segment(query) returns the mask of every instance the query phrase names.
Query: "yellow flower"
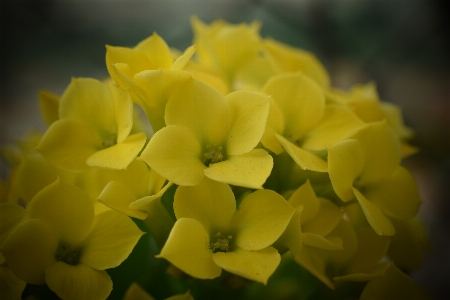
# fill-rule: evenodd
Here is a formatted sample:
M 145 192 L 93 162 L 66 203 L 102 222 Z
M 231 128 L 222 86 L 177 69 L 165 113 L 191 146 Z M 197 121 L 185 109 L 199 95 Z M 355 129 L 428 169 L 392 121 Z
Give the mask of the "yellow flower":
M 178 187 L 174 201 L 174 209 L 177 220 L 166 243 L 158 257 L 164 258 L 183 271 L 191 276 L 203 279 L 211 279 L 217 277 L 221 274 L 222 269 L 240 276 L 266 284 L 268 279 L 277 267 L 280 261 L 280 255 L 271 245 L 276 241 L 286 228 L 295 211 L 279 194 L 269 190 L 259 190 L 245 197 L 237 210 L 233 193 L 228 185 L 205 178 L 200 185 L 193 187 Z
M 413 178 L 407 170 L 399 165 L 401 156 L 398 138 L 385 122 L 370 123 L 347 140 L 337 143 L 328 150 L 328 157 L 329 175 L 334 190 L 341 200 L 347 202 L 356 198 L 361 206 L 368 221 L 377 234 L 390 236 L 396 234 L 390 218 L 405 220 L 411 219 L 417 214 L 421 201 L 418 190 Z
M 167 126 L 155 133 L 140 156 L 149 166 L 164 177 L 178 185 L 198 185 L 205 175 L 214 180 L 236 185 L 252 188 L 260 188 L 269 175 L 273 164 L 272 157 L 265 151 L 261 149 L 255 149 L 263 134 L 269 109 L 269 102 L 267 98 L 254 93 L 241 91 L 232 93 L 224 97 L 214 88 L 195 79 L 190 79 L 177 90 L 170 99 L 166 107 L 165 120 Z
M 277 246 L 281 243 L 285 245 L 292 252 L 293 256 L 300 255 L 302 244 L 307 246 L 331 250 L 338 250 L 342 249 L 342 240 L 330 238 L 328 235 L 338 224 L 341 221 L 343 213 L 337 206 L 327 199 L 317 197 L 308 179 L 307 182 L 301 186 L 290 196 L 288 201 L 291 206 L 297 209 L 297 213 L 292 219 L 287 230 L 276 244 Z M 294 219 L 298 215 L 299 220 Z
M 201 63 L 223 74 L 228 82 L 232 82 L 236 71 L 243 67 L 249 62 L 258 57 L 261 47 L 260 43 L 259 30 L 261 26 L 259 22 L 254 22 L 249 25 L 245 24 L 240 24 L 236 25 L 228 23 L 222 20 L 218 20 L 208 25 L 205 24 L 195 17 L 191 19 L 192 28 L 194 33 L 194 42 L 197 46 L 197 55 Z
M 338 91 L 328 91 L 328 97 L 331 101 L 346 105 L 353 110 L 360 119 L 367 123 L 386 120 L 388 124 L 394 131 L 401 140 L 401 149 L 402 157 L 404 157 L 417 153 L 418 149 L 408 144 L 407 140 L 411 139 L 414 133 L 412 129 L 404 125 L 402 114 L 400 108 L 394 104 L 380 101 L 375 83 L 371 82 L 364 85 L 356 85 L 351 88 L 350 92 L 346 93 Z
M 163 187 L 166 179 L 162 177 L 153 170 L 149 169 L 147 165 L 141 160 L 135 160 L 129 166 L 127 170 L 98 170 L 96 176 L 97 181 L 107 182 L 100 185 L 104 187 L 98 196 L 98 200 L 102 203 L 117 211 L 121 212 L 129 216 L 140 219 L 145 219 L 148 214 L 148 205 L 153 201 L 161 197 L 162 195 L 172 184 L 168 183 Z
M 72 171 L 81 171 L 86 170 L 90 167 L 99 167 L 113 169 L 125 169 L 133 161 L 144 145 L 146 138 L 144 133 L 129 135 L 132 127 L 133 113 L 133 107 L 127 91 L 113 84 L 104 84 L 94 79 L 81 78 L 72 80 L 60 100 L 59 109 L 59 119 L 51 124 L 38 145 L 37 149 L 45 159 L 59 168 Z
M 39 101 L 41 114 L 44 121 L 47 126 L 49 126 L 59 118 L 58 114 L 59 100 L 59 96 L 45 90 L 41 90 L 38 94 Z
M 302 73 L 298 72 L 278 75 L 271 78 L 263 88 L 263 92 L 272 96 L 269 116 L 265 132 L 261 141 L 264 146 L 278 155 L 285 150 L 302 169 L 320 172 L 328 172 L 327 162 L 318 154 L 319 151 L 324 150 L 349 135 L 364 124 L 350 110 L 340 106 L 325 105 L 325 98 L 323 90 L 313 81 Z
M 58 180 L 39 192 L 27 208 L 27 216 L 8 237 L 2 246 L 2 252 L 8 265 L 17 277 L 31 284 L 47 284 L 61 299 L 106 299 L 112 288 L 112 282 L 105 270 L 120 265 L 128 256 L 143 233 L 137 227 L 128 217 L 113 211 L 108 211 L 94 216 L 93 202 L 85 192 L 76 187 Z
M 109 74 L 114 79 L 116 83 L 123 87 L 128 87 L 133 99 L 142 107 L 150 121 L 154 131 L 157 131 L 164 126 L 164 109 L 167 101 L 177 84 L 186 80 L 191 77 L 188 72 L 181 71 L 195 52 L 195 46 L 190 47 L 174 61 L 170 50 L 166 43 L 158 34 L 154 33 L 153 35 L 139 43 L 136 47 L 132 48 L 107 46 L 106 58 L 106 62 Z

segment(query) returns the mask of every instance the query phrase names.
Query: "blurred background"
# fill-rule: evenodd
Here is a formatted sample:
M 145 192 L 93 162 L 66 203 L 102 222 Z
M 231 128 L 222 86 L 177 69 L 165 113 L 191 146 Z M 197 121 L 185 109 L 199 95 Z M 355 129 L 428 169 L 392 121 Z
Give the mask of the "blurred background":
M 432 248 L 425 256 L 423 268 L 411 275 L 416 281 L 426 287 L 436 299 L 450 299 L 450 55 L 450 19 L 445 0 L 187 0 L 145 1 L 141 0 L 0 0 L 0 145 L 10 143 L 33 128 L 46 129 L 40 118 L 37 94 L 38 89 L 46 89 L 58 94 L 62 93 L 72 77 L 93 77 L 101 79 L 107 76 L 105 64 L 105 44 L 131 47 L 154 32 L 163 37 L 170 46 L 183 50 L 190 45 L 193 38 L 189 20 L 193 14 L 208 23 L 219 17 L 233 23 L 250 22 L 256 19 L 262 21 L 261 35 L 312 51 L 320 58 L 330 73 L 334 87 L 348 89 L 354 84 L 375 81 L 382 100 L 394 103 L 402 107 L 406 125 L 415 129 L 416 135 L 412 143 L 422 150 L 404 162 L 417 179 L 424 200 L 420 214 L 427 226 Z M 1 165 L 0 174 L 3 178 L 7 173 L 5 166 Z

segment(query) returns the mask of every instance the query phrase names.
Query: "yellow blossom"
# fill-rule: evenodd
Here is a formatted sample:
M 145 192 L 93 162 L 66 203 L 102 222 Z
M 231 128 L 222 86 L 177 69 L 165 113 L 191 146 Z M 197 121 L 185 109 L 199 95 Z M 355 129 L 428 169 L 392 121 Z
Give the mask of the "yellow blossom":
M 73 171 L 81 171 L 86 170 L 90 167 L 99 167 L 113 169 L 125 169 L 132 162 L 144 145 L 146 138 L 145 134 L 141 133 L 129 135 L 132 127 L 133 113 L 133 106 L 126 90 L 112 84 L 104 84 L 94 79 L 80 78 L 72 81 L 60 99 L 59 110 L 59 119 L 51 124 L 38 145 L 37 149 L 45 159 L 61 169 Z
M 105 269 L 116 267 L 128 256 L 142 234 L 133 222 L 126 216 L 110 211 L 95 215 L 92 201 L 86 193 L 71 185 L 58 180 L 39 192 L 27 208 L 26 219 L 17 226 L 3 244 L 1 249 L 7 263 L 16 276 L 28 283 L 35 284 L 47 284 L 61 299 L 85 299 L 89 298 L 106 299 L 112 288 L 112 283 Z
M 329 175 L 335 192 L 344 202 L 356 199 L 360 204 L 369 223 L 378 235 L 394 235 L 395 231 L 390 218 L 405 220 L 410 219 L 416 215 L 421 202 L 420 196 L 413 178 L 406 169 L 400 166 L 400 148 L 398 139 L 385 122 L 377 122 L 366 126 L 349 139 L 336 144 L 329 149 L 328 154 Z
M 194 79 L 190 79 L 178 89 L 170 99 L 166 108 L 165 118 L 166 126 L 154 135 L 140 156 L 149 166 L 164 177 L 178 185 L 196 185 L 200 183 L 204 176 L 226 183 L 253 188 L 260 188 L 269 175 L 272 168 L 272 157 L 265 151 L 261 149 L 255 149 L 263 134 L 269 110 L 269 102 L 267 97 L 249 92 L 240 91 L 232 93 L 224 97 L 212 87 Z
M 191 276 L 204 279 L 211 279 L 219 276 L 222 269 L 240 276 L 266 284 L 268 279 L 277 267 L 280 261 L 280 254 L 271 246 L 285 230 L 295 211 L 281 196 L 270 190 L 259 190 L 245 197 L 237 210 L 235 200 L 231 189 L 228 185 L 205 178 L 200 185 L 193 187 L 179 187 L 175 195 L 174 204 L 174 209 L 177 219 L 169 237 L 159 256 L 166 259 L 178 268 Z

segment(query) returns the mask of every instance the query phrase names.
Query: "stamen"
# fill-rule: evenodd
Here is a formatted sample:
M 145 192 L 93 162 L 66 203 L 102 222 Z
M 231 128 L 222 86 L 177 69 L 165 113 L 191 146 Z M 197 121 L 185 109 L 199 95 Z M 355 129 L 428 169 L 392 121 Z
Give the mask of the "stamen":
M 72 249 L 74 248 L 69 249 L 65 244 L 61 243 L 59 246 L 55 255 L 56 260 L 58 261 L 62 261 L 70 265 L 77 265 L 79 261 L 80 256 L 80 251 L 77 249 Z
M 226 252 L 230 251 L 230 247 L 229 243 L 232 238 L 231 234 L 226 237 L 219 232 L 216 234 L 217 239 L 215 243 L 211 242 L 211 249 L 212 249 L 214 253 L 219 252 Z
M 106 148 L 108 148 L 115 145 L 116 143 L 117 135 L 115 134 L 110 134 L 104 138 L 102 142 L 102 145 L 103 149 Z
M 223 161 L 225 157 L 224 156 L 222 152 L 224 147 L 220 146 L 216 147 L 217 146 L 212 146 L 208 143 L 205 148 L 205 152 L 203 154 L 204 163 L 207 167 L 211 164 Z

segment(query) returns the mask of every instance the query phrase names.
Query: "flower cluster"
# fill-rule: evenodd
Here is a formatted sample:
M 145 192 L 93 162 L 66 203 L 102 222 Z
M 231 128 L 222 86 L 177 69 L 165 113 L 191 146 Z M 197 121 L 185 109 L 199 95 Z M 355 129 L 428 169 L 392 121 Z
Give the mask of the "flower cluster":
M 404 272 L 419 268 L 427 242 L 422 225 L 416 218 L 421 201 L 414 178 L 401 164 L 402 159 L 418 151 L 408 143 L 413 131 L 404 125 L 399 107 L 379 100 L 374 84 L 358 85 L 346 92 L 332 88 L 327 71 L 314 54 L 259 36 L 260 23 L 234 25 L 220 20 L 207 25 L 193 17 L 194 43 L 183 52 L 171 49 L 156 32 L 133 48 L 106 46 L 106 64 L 110 77 L 102 81 L 89 78 L 74 78 L 60 97 L 44 90 L 39 93 L 42 116 L 48 127 L 45 133 L 31 133 L 14 147 L 3 147 L 2 154 L 11 167 L 9 177 L 0 183 L 0 256 L 1 298 L 19 299 L 26 284 L 45 284 L 62 299 L 106 299 L 112 290 L 112 281 L 105 270 L 119 266 L 130 254 L 143 233 L 131 218 L 143 220 L 159 248 L 158 258 L 167 261 L 182 274 L 204 281 L 228 275 L 241 279 L 240 289 L 253 281 L 270 286 L 270 279 L 283 261 L 297 265 L 319 281 L 330 291 L 350 282 L 359 282 L 361 299 L 380 299 L 392 295 L 427 296 Z M 125 297 L 130 300 L 149 296 L 134 284 Z M 170 199 L 169 209 L 160 201 L 163 196 Z M 189 293 L 178 297 L 193 299 Z

